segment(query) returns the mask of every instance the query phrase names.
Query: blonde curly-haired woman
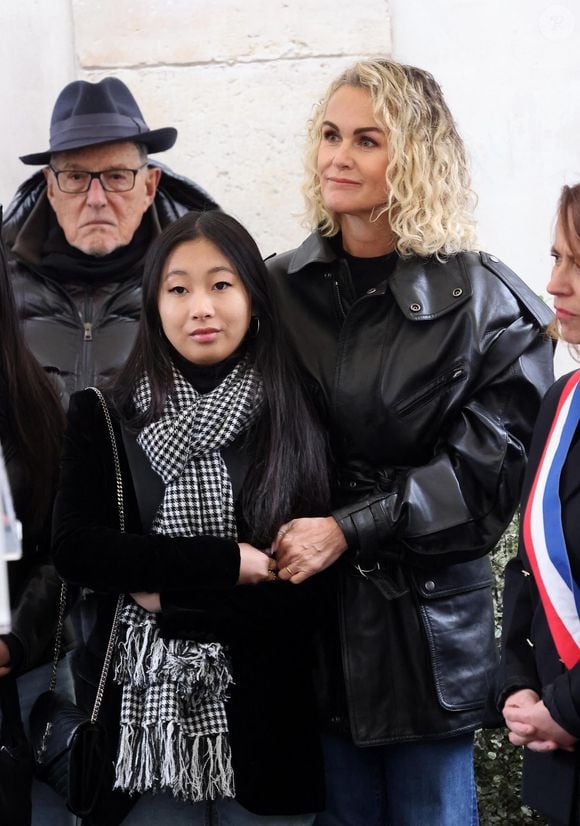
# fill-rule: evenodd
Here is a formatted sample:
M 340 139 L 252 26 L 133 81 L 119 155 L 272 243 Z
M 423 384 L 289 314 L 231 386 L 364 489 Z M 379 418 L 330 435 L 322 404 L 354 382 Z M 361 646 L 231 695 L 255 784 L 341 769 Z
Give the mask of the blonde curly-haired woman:
M 381 59 L 359 62 L 332 83 L 310 123 L 304 192 L 312 235 L 297 249 L 268 261 L 287 326 L 325 404 L 338 477 L 331 513 L 284 524 L 275 541 L 280 577 L 297 584 L 331 566 L 335 585 L 330 591 L 318 676 L 327 776 L 327 809 L 315 822 L 325 825 L 467 826 L 478 822 L 472 758 L 473 730 L 479 726 L 495 658 L 490 571 L 487 556 L 515 511 L 533 423 L 541 399 L 552 378 L 552 349 L 543 331 L 551 316 L 541 301 L 500 260 L 477 249 L 472 212 L 473 198 L 465 149 L 437 83 L 426 71 Z

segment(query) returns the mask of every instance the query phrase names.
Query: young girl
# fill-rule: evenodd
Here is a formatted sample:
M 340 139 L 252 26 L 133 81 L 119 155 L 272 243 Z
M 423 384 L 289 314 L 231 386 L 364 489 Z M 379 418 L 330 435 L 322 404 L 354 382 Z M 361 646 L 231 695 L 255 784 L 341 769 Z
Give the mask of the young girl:
M 86 823 L 134 826 L 171 818 L 171 824 L 307 824 L 321 805 L 321 769 L 310 677 L 309 643 L 312 632 L 312 589 L 279 582 L 269 547 L 283 521 L 327 507 L 325 448 L 287 346 L 268 290 L 266 271 L 254 241 L 233 218 L 218 212 L 192 212 L 168 227 L 151 247 L 145 266 L 141 325 L 133 351 L 107 395 L 119 452 L 123 480 L 126 533 L 119 530 L 110 438 L 97 395 L 90 389 L 72 396 L 55 516 L 54 551 L 58 571 L 68 580 L 87 589 L 82 603 L 86 630 L 76 669 L 77 697 L 89 709 L 93 702 L 117 593 L 128 594 L 113 684 L 106 685 L 102 716 L 118 746 L 114 786 Z M 123 821 L 135 800 L 125 793 L 144 793 Z

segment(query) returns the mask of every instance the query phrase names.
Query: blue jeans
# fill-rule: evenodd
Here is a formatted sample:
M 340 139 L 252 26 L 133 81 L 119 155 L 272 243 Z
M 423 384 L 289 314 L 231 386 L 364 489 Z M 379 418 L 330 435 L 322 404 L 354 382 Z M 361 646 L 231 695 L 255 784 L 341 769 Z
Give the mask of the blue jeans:
M 140 797 L 137 803 L 120 826 L 159 826 L 164 823 L 170 826 L 311 826 L 314 822 L 314 814 L 287 816 L 259 816 L 248 811 L 234 800 L 222 800 L 193 804 L 180 801 L 163 794 L 155 795 L 148 793 Z
M 316 826 L 477 826 L 479 821 L 473 767 L 473 734 L 468 734 L 437 741 L 423 741 L 365 748 L 358 748 L 342 737 L 323 736 L 327 791 L 327 809 L 316 817 Z

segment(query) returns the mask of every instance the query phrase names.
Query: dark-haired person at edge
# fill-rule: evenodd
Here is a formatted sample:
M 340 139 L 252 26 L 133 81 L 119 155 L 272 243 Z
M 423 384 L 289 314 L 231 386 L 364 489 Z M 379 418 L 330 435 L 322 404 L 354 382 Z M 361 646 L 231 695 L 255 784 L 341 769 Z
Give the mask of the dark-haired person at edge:
M 197 824 L 295 826 L 312 823 L 323 802 L 322 763 L 309 655 L 316 591 L 279 582 L 270 546 L 282 522 L 328 509 L 326 442 L 321 428 L 316 423 L 269 291 L 267 272 L 255 243 L 238 222 L 217 211 L 184 215 L 155 240 L 146 258 L 141 322 L 135 346 L 112 386 L 105 390 L 119 447 L 127 526 L 125 534 L 118 527 L 113 462 L 106 423 L 96 395 L 91 388 L 72 396 L 54 517 L 53 553 L 58 571 L 68 580 L 94 592 L 83 608 L 98 614 L 93 633 L 78 646 L 77 697 L 88 708 L 92 705 L 117 593 L 127 593 L 114 684 L 106 685 L 103 709 L 113 741 L 119 741 L 114 781 L 116 788 L 85 823 L 95 826 L 145 826 L 167 822 L 174 826 Z M 147 512 L 138 490 L 147 488 L 155 502 Z
M 52 115 L 48 150 L 21 156 L 22 163 L 44 167 L 23 183 L 8 208 L 2 232 L 7 246 L 13 288 L 26 340 L 40 364 L 50 370 L 66 407 L 70 393 L 105 379 L 125 362 L 135 338 L 140 306 L 140 293 L 145 251 L 162 229 L 190 209 L 211 209 L 217 206 L 197 185 L 148 158 L 148 154 L 169 150 L 176 141 L 177 131 L 171 127 L 150 130 L 129 88 L 118 78 L 107 77 L 95 84 L 80 79 L 67 85 L 57 97 Z
M 356 64 L 331 83 L 310 124 L 305 190 L 312 233 L 299 248 L 268 261 L 284 320 L 303 362 L 327 402 L 332 450 L 340 478 L 331 516 L 293 520 L 281 527 L 274 545 L 281 578 L 299 585 L 332 565 L 334 607 L 328 607 L 318 678 L 324 733 L 328 807 L 315 821 L 322 825 L 467 826 L 478 822 L 473 770 L 473 732 L 481 723 L 490 674 L 495 663 L 490 565 L 486 555 L 498 540 L 516 508 L 532 427 L 542 396 L 552 380 L 552 348 L 543 331 L 551 315 L 545 306 L 497 257 L 477 251 L 471 207 L 472 195 L 464 146 L 436 81 L 420 69 L 377 58 Z
M 524 747 L 522 799 L 545 817 L 551 826 L 575 826 L 580 823 L 580 762 L 577 744 L 580 737 L 580 533 L 580 369 L 559 378 L 543 399 L 534 432 L 522 495 L 519 554 L 506 567 L 502 648 L 497 688 L 497 703 L 510 730 L 509 739 L 515 745 Z M 580 184 L 562 188 L 552 252 L 554 262 L 547 290 L 553 297 L 557 320 L 550 330 L 577 351 L 580 344 Z
M 50 561 L 50 515 L 57 477 L 60 448 L 65 421 L 61 405 L 50 379 L 34 358 L 26 345 L 20 328 L 8 275 L 4 247 L 0 245 L 0 438 L 16 512 L 23 528 L 22 559 L 8 563 L 10 601 L 12 608 L 12 632 L 0 637 L 0 691 L 9 687 L 3 682 L 16 677 L 23 720 L 27 720 L 31 705 L 38 694 L 48 688 L 52 658 L 53 641 L 58 615 L 60 581 Z M 36 826 L 65 826 L 73 821 L 62 800 L 46 785 L 34 781 L 32 793 L 32 823 Z M 67 669 L 59 673 L 59 685 L 72 691 L 69 673 Z

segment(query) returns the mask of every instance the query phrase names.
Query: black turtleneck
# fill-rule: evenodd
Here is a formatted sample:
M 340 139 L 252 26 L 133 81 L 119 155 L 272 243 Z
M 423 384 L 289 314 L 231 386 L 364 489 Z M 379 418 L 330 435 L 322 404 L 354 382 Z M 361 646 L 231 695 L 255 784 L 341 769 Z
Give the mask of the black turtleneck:
M 204 394 L 208 393 L 215 389 L 235 367 L 243 356 L 245 351 L 243 347 L 224 360 L 216 364 L 208 365 L 194 364 L 182 356 L 171 346 L 170 351 L 171 358 L 175 366 L 183 376 L 199 393 Z
M 53 211 L 50 210 L 48 231 L 41 255 L 41 264 L 43 272 L 52 279 L 64 282 L 76 282 L 89 281 L 93 283 L 122 280 L 129 278 L 141 267 L 143 259 L 154 234 L 152 218 L 149 211 L 145 214 L 130 243 L 104 256 L 88 255 L 68 243 Z

